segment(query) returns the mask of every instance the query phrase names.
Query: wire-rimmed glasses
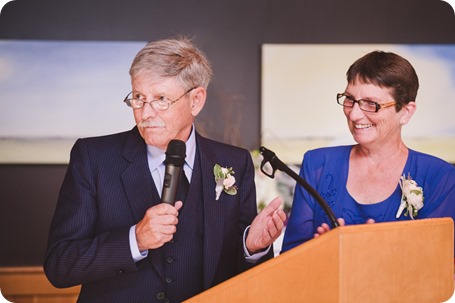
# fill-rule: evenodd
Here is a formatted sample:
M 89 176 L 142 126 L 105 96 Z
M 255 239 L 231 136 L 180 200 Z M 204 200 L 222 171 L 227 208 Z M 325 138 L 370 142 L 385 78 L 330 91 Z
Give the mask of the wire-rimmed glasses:
M 193 87 L 176 99 L 172 100 L 164 96 L 162 96 L 158 99 L 153 100 L 148 102 L 135 98 L 129 98 L 132 92 L 131 92 L 124 98 L 123 102 L 128 106 L 134 109 L 138 109 L 143 108 L 143 107 L 147 102 L 151 105 L 154 110 L 159 111 L 164 111 L 168 109 L 171 105 L 178 101 L 191 91 L 197 87 Z

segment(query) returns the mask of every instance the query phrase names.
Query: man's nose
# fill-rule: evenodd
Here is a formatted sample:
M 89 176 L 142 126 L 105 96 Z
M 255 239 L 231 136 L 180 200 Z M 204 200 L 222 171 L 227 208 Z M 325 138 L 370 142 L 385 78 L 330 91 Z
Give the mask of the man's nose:
M 142 108 L 142 117 L 144 120 L 150 117 L 155 117 L 157 112 L 152 106 L 151 102 L 145 102 Z

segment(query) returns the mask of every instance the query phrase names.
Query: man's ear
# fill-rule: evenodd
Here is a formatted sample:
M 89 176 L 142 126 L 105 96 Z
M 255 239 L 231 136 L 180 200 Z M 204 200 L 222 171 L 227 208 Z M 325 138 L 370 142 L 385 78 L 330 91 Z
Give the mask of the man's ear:
M 197 87 L 191 92 L 190 97 L 190 106 L 191 112 L 194 117 L 196 117 L 202 109 L 204 107 L 207 94 L 206 90 L 202 87 Z

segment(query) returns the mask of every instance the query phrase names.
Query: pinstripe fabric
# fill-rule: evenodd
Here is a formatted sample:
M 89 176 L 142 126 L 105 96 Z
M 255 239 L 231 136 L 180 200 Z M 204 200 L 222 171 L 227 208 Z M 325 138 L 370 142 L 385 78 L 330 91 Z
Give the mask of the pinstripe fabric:
M 196 155 L 190 189 L 179 214 L 179 222 L 178 227 L 172 242 L 163 246 L 165 260 L 163 260 L 164 265 L 166 287 L 164 292 L 167 298 L 172 302 L 179 302 L 187 298 L 195 295 L 203 290 L 203 257 L 202 248 L 204 212 L 203 211 L 203 202 L 198 197 L 202 187 L 202 177 L 200 173 L 200 157 Z
M 44 264 L 45 273 L 52 284 L 58 287 L 66 287 L 82 284 L 79 302 L 163 302 L 166 297 L 179 301 L 185 299 L 174 294 L 166 294 L 166 290 L 176 291 L 174 285 L 181 285 L 185 288 L 193 288 L 178 279 L 191 279 L 192 277 L 173 277 L 173 281 L 166 281 L 167 264 L 151 250 L 149 257 L 135 264 L 131 257 L 128 234 L 129 228 L 141 219 L 149 207 L 160 202 L 159 196 L 148 168 L 145 143 L 135 128 L 130 131 L 113 135 L 78 140 L 73 147 L 67 172 L 60 191 L 59 198 L 51 226 Z M 248 151 L 204 138 L 196 134 L 197 154 L 200 159 L 200 167 L 195 175 L 200 177 L 201 182 L 195 189 L 191 183 L 187 199 L 198 204 L 203 209 L 201 229 L 202 290 L 207 289 L 252 266 L 243 258 L 242 235 L 245 227 L 250 224 L 256 214 L 253 165 Z M 212 169 L 215 164 L 233 167 L 239 189 L 237 195 L 231 196 L 223 193 L 219 200 L 215 201 L 215 183 Z M 192 236 L 186 234 L 187 229 L 178 230 L 180 237 Z M 184 256 L 185 250 L 180 248 L 176 255 Z M 192 289 L 186 289 L 181 293 L 193 293 Z M 198 226 L 192 226 L 187 230 L 197 230 Z M 170 287 L 165 283 L 177 283 Z M 264 259 L 271 258 L 272 249 L 270 254 Z

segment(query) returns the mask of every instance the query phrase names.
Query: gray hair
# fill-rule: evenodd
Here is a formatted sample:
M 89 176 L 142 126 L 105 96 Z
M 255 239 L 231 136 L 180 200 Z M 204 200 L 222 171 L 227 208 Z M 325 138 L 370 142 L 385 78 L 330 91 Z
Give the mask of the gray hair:
M 132 78 L 140 72 L 145 71 L 163 78 L 175 77 L 182 84 L 184 89 L 189 89 L 200 86 L 207 88 L 212 76 L 212 70 L 209 62 L 204 53 L 191 43 L 190 39 L 182 36 L 181 38 L 161 40 L 149 43 L 142 49 L 138 53 L 133 61 L 129 72 Z

